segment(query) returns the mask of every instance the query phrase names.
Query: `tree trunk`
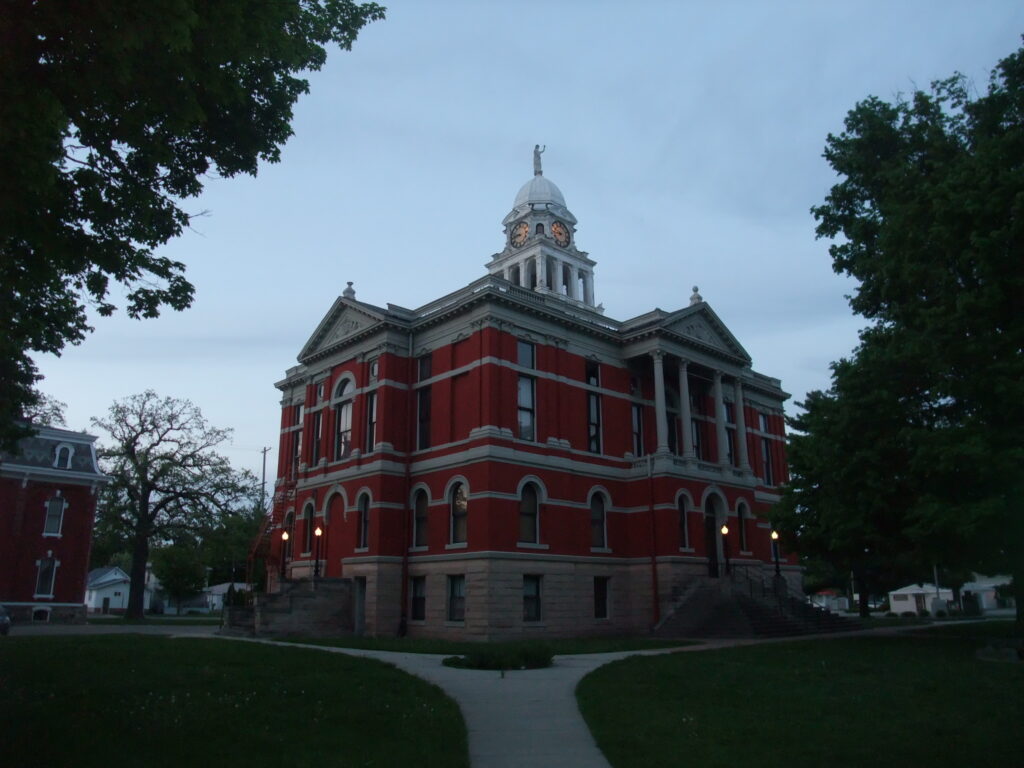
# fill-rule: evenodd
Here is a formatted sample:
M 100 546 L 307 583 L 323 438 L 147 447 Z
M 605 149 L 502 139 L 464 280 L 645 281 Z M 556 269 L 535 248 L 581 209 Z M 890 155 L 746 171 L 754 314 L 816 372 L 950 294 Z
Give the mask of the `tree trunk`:
M 136 531 L 133 544 L 130 589 L 126 617 L 129 618 L 140 619 L 144 617 L 144 604 L 146 573 L 146 568 L 149 552 L 149 542 L 148 537 L 144 532 Z
M 869 605 L 870 593 L 868 584 L 863 572 L 855 574 L 859 588 L 858 597 L 858 604 L 859 616 L 862 618 L 870 618 L 870 607 Z

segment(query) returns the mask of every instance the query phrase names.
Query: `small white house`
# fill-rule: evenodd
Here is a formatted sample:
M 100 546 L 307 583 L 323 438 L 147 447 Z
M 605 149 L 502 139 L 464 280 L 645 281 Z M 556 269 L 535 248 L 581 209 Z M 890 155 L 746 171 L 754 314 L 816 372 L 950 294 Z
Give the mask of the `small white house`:
M 947 610 L 949 605 L 953 600 L 953 592 L 950 588 L 937 587 L 933 584 L 925 583 L 909 585 L 888 593 L 890 610 L 898 615 L 907 612 L 911 612 L 919 614 L 925 611 L 933 612 L 936 608 L 934 601 L 939 601 L 938 609 Z
M 85 602 L 89 614 L 123 614 L 127 608 L 131 577 L 116 565 L 91 570 L 88 575 Z M 147 564 L 147 569 L 143 602 L 143 611 L 149 611 L 153 602 L 153 598 L 159 587 L 159 583 Z
M 1012 582 L 1012 577 L 1007 575 L 987 576 L 977 573 L 973 573 L 973 580 L 962 585 L 960 592 L 962 600 L 970 600 L 972 595 L 977 604 L 978 609 L 983 613 L 1000 609 L 1015 607 L 1014 597 L 1010 597 L 1000 600 L 997 594 L 998 587 L 1008 585 Z
M 249 592 L 253 588 L 250 584 L 239 582 L 232 583 L 228 582 L 210 586 L 205 592 L 207 599 L 208 607 L 211 612 L 215 612 L 220 611 L 223 607 L 226 595 L 229 589 L 233 586 L 236 592 Z

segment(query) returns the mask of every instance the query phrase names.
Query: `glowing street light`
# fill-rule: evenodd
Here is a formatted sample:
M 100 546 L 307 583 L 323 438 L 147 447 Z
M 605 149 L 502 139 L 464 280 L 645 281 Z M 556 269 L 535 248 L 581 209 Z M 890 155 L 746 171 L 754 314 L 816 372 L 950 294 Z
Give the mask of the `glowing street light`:
M 772 530 L 770 535 L 772 542 L 772 549 L 774 558 L 775 570 L 775 575 L 780 577 L 779 550 L 779 544 L 778 546 L 779 535 L 778 531 Z
M 289 531 L 283 530 L 281 536 L 282 541 L 281 556 L 281 561 L 280 570 L 282 579 L 286 576 L 286 557 L 287 543 L 289 539 Z
M 731 572 L 730 563 L 729 552 L 728 537 L 729 529 L 727 525 L 723 524 L 720 530 L 722 536 L 725 561 L 725 573 L 728 574 Z
M 321 541 L 323 532 L 320 526 L 317 526 L 314 532 L 316 539 L 315 559 L 313 577 L 315 581 L 320 575 L 320 555 Z

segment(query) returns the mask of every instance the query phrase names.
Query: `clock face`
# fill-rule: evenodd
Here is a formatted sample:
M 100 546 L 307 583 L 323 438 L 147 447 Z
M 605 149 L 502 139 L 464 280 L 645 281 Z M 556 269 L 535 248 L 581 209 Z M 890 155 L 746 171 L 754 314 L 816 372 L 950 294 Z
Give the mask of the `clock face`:
M 524 244 L 529 234 L 529 227 L 526 221 L 521 221 L 512 228 L 510 242 L 514 247 L 518 247 Z
M 562 222 L 555 221 L 551 226 L 551 231 L 556 243 L 563 248 L 568 245 L 570 241 L 570 234 L 568 229 Z

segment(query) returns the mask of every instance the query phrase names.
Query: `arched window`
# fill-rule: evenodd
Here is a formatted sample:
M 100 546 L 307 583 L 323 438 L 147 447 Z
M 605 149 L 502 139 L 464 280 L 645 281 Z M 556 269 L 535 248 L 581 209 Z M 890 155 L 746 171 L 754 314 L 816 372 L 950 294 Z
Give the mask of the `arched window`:
M 606 513 L 605 500 L 602 494 L 596 493 L 591 497 L 590 506 L 591 548 L 606 548 L 607 544 L 606 529 Z
M 519 541 L 525 543 L 539 543 L 539 501 L 537 487 L 534 483 L 527 483 L 522 490 L 519 505 Z
M 304 524 L 304 544 L 303 553 L 309 553 L 312 551 L 313 527 L 313 519 L 314 509 L 311 503 L 305 507 L 303 514 Z
M 52 465 L 54 468 L 71 469 L 71 462 L 74 452 L 74 448 L 69 444 L 65 443 L 61 443 L 55 447 L 55 457 Z
M 677 503 L 679 523 L 679 547 L 682 549 L 688 549 L 690 546 L 690 541 L 688 527 L 686 496 L 680 495 Z
M 358 506 L 358 530 L 357 547 L 361 549 L 368 548 L 369 536 L 370 512 L 370 500 L 368 494 L 363 494 L 359 497 Z
M 737 525 L 739 537 L 740 551 L 748 551 L 748 543 L 746 527 L 746 522 L 749 516 L 745 503 L 739 503 L 737 510 Z
M 456 482 L 450 492 L 450 543 L 467 543 L 468 523 L 468 503 L 464 483 Z
M 286 561 L 292 559 L 292 552 L 294 532 L 294 517 L 292 512 L 288 512 L 284 518 L 283 532 L 287 533 L 288 537 L 283 544 L 283 556 Z
M 352 400 L 351 393 L 353 389 L 352 381 L 346 378 L 339 382 L 335 391 L 334 400 L 338 401 L 334 406 L 334 421 L 335 425 L 333 457 L 335 461 L 346 458 L 351 454 L 352 428 Z
M 421 489 L 415 494 L 413 509 L 413 534 L 412 541 L 414 547 L 424 547 L 428 546 L 428 514 L 429 500 L 425 490 Z
M 535 227 L 535 234 L 539 235 L 543 235 L 545 231 L 544 229 L 544 225 L 541 223 L 537 223 Z

